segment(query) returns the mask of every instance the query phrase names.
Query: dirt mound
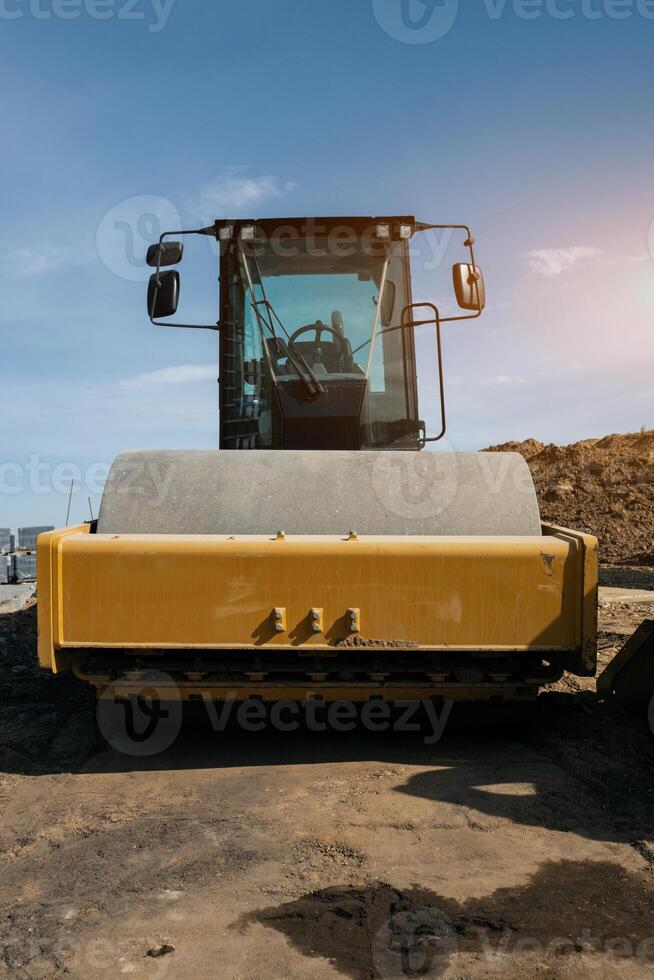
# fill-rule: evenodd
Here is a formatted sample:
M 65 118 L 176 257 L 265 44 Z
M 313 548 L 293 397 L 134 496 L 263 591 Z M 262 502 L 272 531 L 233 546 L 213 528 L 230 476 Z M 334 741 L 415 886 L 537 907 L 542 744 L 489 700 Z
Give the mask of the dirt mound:
M 603 563 L 630 565 L 654 565 L 654 429 L 638 433 L 609 435 L 601 439 L 585 440 L 568 446 L 546 445 L 533 439 L 490 447 L 489 451 L 511 451 L 521 453 L 529 464 L 537 489 L 543 520 L 595 534 L 600 538 L 600 556 Z

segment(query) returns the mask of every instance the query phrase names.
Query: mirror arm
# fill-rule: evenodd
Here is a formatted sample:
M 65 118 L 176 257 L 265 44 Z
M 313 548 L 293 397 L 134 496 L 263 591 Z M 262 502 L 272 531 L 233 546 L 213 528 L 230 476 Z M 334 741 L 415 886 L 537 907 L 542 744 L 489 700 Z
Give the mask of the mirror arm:
M 212 325 L 196 324 L 188 324 L 172 322 L 165 322 L 156 320 L 150 317 L 150 320 L 153 325 L 160 327 L 206 330 L 219 331 L 222 329 L 221 324 L 218 322 Z
M 215 331 L 221 331 L 221 325 L 219 321 L 214 324 L 189 324 L 170 322 L 163 322 L 154 318 L 149 314 L 150 322 L 155 326 L 186 329 L 203 329 Z M 210 228 L 199 229 L 186 231 L 177 231 L 165 232 L 160 235 L 159 246 L 163 244 L 165 238 L 173 235 L 178 236 L 194 234 L 205 235 L 209 235 L 213 234 L 214 230 L 213 226 Z M 156 270 L 157 282 L 157 287 L 154 292 L 152 308 L 156 310 L 156 302 L 159 290 L 159 277 L 161 269 L 161 247 L 158 254 L 158 262 Z
M 483 310 L 478 311 L 467 315 L 444 317 L 440 319 L 440 323 L 454 322 L 458 321 L 462 321 L 480 318 L 482 316 Z
M 463 231 L 466 235 L 466 239 L 463 244 L 469 250 L 470 260 L 470 264 L 473 270 L 477 269 L 474 247 L 476 243 L 469 226 L 465 225 L 445 225 L 417 222 L 416 225 L 416 232 L 431 230 L 445 230 Z M 439 318 L 439 323 L 453 322 L 474 319 L 481 317 L 483 310 L 481 306 L 479 294 L 477 289 L 477 300 L 478 310 L 468 315 L 454 316 Z

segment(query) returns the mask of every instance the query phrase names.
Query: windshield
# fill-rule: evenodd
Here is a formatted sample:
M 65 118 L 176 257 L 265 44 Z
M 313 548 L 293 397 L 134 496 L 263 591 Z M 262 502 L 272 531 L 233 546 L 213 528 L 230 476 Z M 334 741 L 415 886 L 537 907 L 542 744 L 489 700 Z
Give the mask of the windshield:
M 224 257 L 220 280 L 229 287 L 223 293 L 222 323 L 233 323 L 233 333 L 223 333 L 221 440 L 229 446 L 232 432 L 239 433 L 237 447 L 242 448 L 241 432 L 257 429 L 252 448 L 279 445 L 283 427 L 288 434 L 291 398 L 310 401 L 301 414 L 336 419 L 355 415 L 365 430 L 364 445 L 388 444 L 388 430 L 374 436 L 373 427 L 399 426 L 398 430 L 415 432 L 415 389 L 413 341 L 410 331 L 400 330 L 402 311 L 411 302 L 406 242 L 392 242 L 352 245 L 340 250 L 320 242 L 267 240 L 234 243 Z M 231 422 L 230 413 L 240 420 Z
M 308 376 L 314 380 L 365 377 L 374 370 L 374 349 L 379 331 L 389 327 L 397 286 L 389 279 L 390 249 L 383 249 L 379 255 L 371 256 L 360 250 L 344 256 L 320 249 L 319 245 L 293 244 L 293 255 L 286 254 L 279 242 L 240 247 L 240 270 L 246 294 L 246 318 L 254 329 L 255 343 L 269 359 L 269 368 L 279 383 Z

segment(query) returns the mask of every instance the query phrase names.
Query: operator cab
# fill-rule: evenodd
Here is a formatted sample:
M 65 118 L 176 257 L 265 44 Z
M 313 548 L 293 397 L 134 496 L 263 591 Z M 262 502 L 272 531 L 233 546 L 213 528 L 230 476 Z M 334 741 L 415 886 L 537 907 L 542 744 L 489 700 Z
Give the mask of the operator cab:
M 220 446 L 226 449 L 420 449 L 426 441 L 425 425 L 419 418 L 414 327 L 424 323 L 436 324 L 440 357 L 440 316 L 433 306 L 434 317 L 416 322 L 411 291 L 409 245 L 417 227 L 414 217 L 387 218 L 271 219 L 254 221 L 221 221 L 196 233 L 214 235 L 220 244 Z M 161 267 L 181 259 L 181 243 L 164 242 L 164 235 L 147 260 L 158 268 L 150 283 L 149 310 L 153 322 L 176 311 L 179 288 L 179 273 L 161 273 Z M 465 307 L 481 314 L 483 283 L 474 263 L 471 237 L 468 233 L 472 264 L 459 267 L 468 270 L 459 302 L 475 302 Z
M 406 240 L 380 240 L 368 229 L 350 229 L 350 234 L 332 234 L 318 221 L 314 229 L 256 225 L 254 241 L 238 237 L 227 245 L 221 260 L 224 289 L 222 319 L 234 325 L 223 336 L 221 420 L 221 444 L 226 448 L 271 448 L 362 449 L 397 443 L 416 446 L 419 438 L 413 337 L 410 331 L 388 329 L 397 326 L 402 309 L 411 302 Z

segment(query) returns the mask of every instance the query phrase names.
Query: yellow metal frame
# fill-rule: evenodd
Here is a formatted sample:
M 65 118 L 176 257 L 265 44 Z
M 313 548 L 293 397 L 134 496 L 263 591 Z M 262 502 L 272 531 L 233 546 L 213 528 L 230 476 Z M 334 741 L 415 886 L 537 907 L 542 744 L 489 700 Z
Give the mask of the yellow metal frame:
M 583 676 L 594 676 L 597 669 L 598 599 L 599 575 L 598 539 L 594 536 L 553 525 L 543 524 L 543 534 L 575 543 L 577 550 L 576 572 L 579 597 L 578 606 L 578 628 L 581 638 L 581 642 L 576 651 L 577 657 L 568 663 L 568 669 Z
M 38 541 L 39 660 L 42 667 L 55 672 L 69 666 L 72 653 L 84 649 L 115 650 L 118 658 L 131 651 L 198 650 L 332 652 L 354 635 L 377 641 L 368 649 L 397 649 L 498 654 L 524 652 L 565 655 L 576 673 L 595 672 L 597 585 L 597 539 L 558 527 L 544 526 L 542 537 L 301 537 L 158 535 L 96 535 L 83 525 L 43 534 Z

